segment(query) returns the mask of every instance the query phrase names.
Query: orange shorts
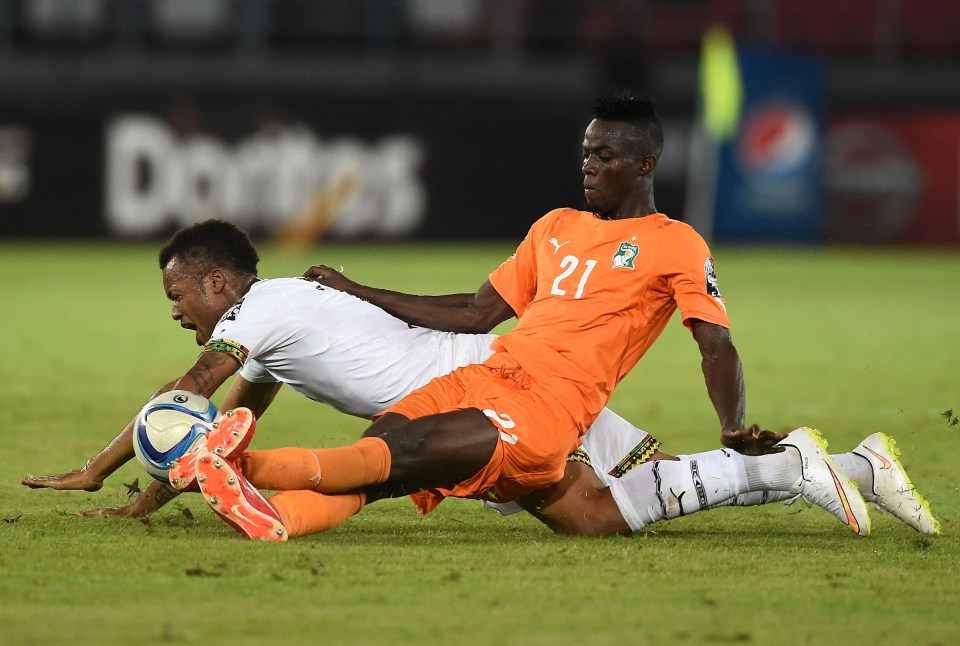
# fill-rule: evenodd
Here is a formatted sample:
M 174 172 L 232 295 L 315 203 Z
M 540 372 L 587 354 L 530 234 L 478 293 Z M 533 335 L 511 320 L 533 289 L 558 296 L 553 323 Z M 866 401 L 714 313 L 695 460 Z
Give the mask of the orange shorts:
M 507 502 L 560 481 L 563 477 L 567 456 L 580 446 L 580 427 L 571 419 L 570 415 L 549 396 L 540 391 L 520 367 L 508 362 L 494 361 L 495 366 L 484 364 L 467 366 L 445 376 L 435 379 L 407 396 L 385 412 L 397 413 L 410 419 L 468 408 L 480 409 L 500 431 L 500 440 L 488 464 L 472 477 L 450 489 L 430 489 L 411 496 L 422 513 L 427 514 L 446 497 L 477 498 L 500 502 Z

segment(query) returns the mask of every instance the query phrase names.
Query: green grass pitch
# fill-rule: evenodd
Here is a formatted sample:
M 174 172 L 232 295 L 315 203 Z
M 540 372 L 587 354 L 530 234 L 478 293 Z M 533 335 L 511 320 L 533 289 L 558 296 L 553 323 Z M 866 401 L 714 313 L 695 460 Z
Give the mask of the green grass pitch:
M 950 419 L 960 413 L 960 255 L 956 251 L 716 248 L 717 269 L 745 370 L 749 421 L 780 431 L 807 424 L 821 429 L 835 452 L 847 451 L 869 433 L 880 430 L 898 438 L 904 465 L 943 523 L 943 536 L 925 537 L 877 512 L 872 536 L 859 539 L 819 509 L 799 505 L 713 511 L 658 524 L 635 536 L 591 539 L 556 536 L 526 516 L 501 518 L 472 501 L 450 500 L 424 519 L 404 500 L 378 502 L 333 531 L 275 546 L 242 541 L 194 495 L 184 495 L 147 520 L 79 519 L 72 511 L 125 503 L 128 484 L 148 479 L 135 462 L 123 467 L 98 493 L 31 491 L 18 484 L 21 475 L 58 473 L 79 466 L 115 435 L 156 388 L 186 370 L 198 353 L 191 334 L 171 322 L 156 263 L 157 245 L 0 244 L 2 319 L 0 355 L 0 643 L 7 644 L 616 644 L 877 644 L 946 645 L 960 642 L 960 505 L 957 487 L 960 425 Z M 327 245 L 300 252 L 262 244 L 262 276 L 297 275 L 315 261 L 338 266 L 356 280 L 416 293 L 471 292 L 512 249 L 512 245 Z M 717 447 L 718 425 L 703 385 L 696 345 L 675 317 L 663 337 L 617 390 L 611 406 L 679 453 Z M 355 440 L 365 423 L 284 392 L 259 425 L 254 447 L 338 445 Z

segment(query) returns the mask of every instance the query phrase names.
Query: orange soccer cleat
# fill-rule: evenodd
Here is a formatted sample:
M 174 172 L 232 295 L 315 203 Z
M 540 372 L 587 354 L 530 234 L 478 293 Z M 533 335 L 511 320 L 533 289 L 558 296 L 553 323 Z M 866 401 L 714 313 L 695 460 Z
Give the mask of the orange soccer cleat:
M 196 480 L 206 501 L 217 514 L 247 539 L 255 540 L 282 541 L 287 540 L 287 533 L 278 510 L 255 488 L 242 475 L 230 462 L 208 451 L 201 451 L 196 460 Z
M 181 491 L 196 491 L 196 459 L 201 452 L 206 451 L 232 462 L 239 458 L 252 439 L 256 425 L 256 418 L 248 408 L 240 407 L 227 412 L 213 424 L 213 428 L 195 449 L 172 462 L 169 471 L 169 481 L 172 486 Z

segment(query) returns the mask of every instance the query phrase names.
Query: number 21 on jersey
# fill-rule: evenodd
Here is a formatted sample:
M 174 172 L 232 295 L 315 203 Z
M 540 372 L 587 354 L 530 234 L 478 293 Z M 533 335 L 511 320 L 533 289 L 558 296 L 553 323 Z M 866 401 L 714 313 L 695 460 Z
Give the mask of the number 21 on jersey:
M 576 257 L 571 255 L 567 255 L 562 260 L 560 264 L 561 272 L 552 283 L 551 294 L 561 296 L 567 295 L 567 289 L 572 281 L 577 280 L 577 276 L 572 276 L 577 270 L 580 264 L 580 260 Z M 583 262 L 583 268 L 579 278 L 574 296 L 575 299 L 579 299 L 583 296 L 584 288 L 591 273 L 597 263 L 596 260 L 589 259 Z

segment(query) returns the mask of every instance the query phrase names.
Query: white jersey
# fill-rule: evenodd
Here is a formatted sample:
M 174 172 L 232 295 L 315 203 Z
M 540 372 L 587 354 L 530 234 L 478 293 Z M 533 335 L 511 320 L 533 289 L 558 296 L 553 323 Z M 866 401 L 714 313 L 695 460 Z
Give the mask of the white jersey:
M 257 281 L 242 299 L 227 311 L 218 323 L 206 349 L 227 349 L 242 363 L 241 376 L 252 383 L 282 382 L 310 399 L 326 403 L 345 413 L 368 418 L 384 410 L 412 391 L 433 379 L 462 366 L 483 361 L 493 353 L 489 347 L 494 335 L 453 334 L 407 325 L 376 306 L 351 295 L 299 278 L 281 278 Z
M 496 335 L 440 332 L 406 324 L 376 306 L 351 295 L 299 278 L 260 280 L 220 320 L 204 349 L 228 351 L 243 364 L 239 375 L 253 383 L 283 383 L 312 400 L 324 402 L 345 413 L 369 419 L 433 379 L 468 364 L 481 363 L 492 354 L 490 345 Z M 605 484 L 621 475 L 655 440 L 606 408 L 581 440 L 595 472 Z M 509 503 L 501 511 L 520 508 Z

